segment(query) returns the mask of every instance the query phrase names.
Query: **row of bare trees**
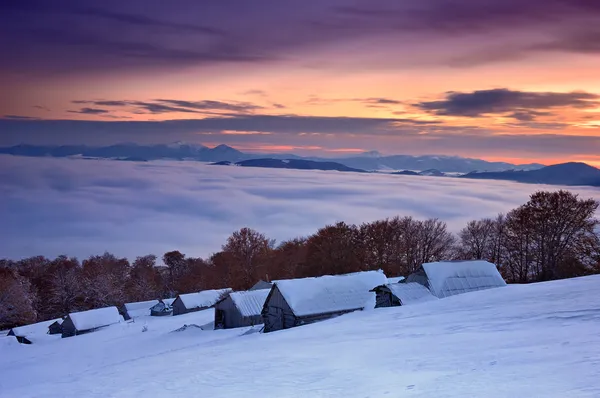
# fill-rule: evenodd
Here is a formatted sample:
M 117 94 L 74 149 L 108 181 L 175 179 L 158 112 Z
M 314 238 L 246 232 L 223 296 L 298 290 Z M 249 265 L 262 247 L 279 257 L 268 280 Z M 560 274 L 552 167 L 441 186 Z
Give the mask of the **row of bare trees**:
M 600 273 L 600 249 L 599 222 L 594 217 L 599 203 L 591 199 L 582 199 L 567 191 L 534 193 L 527 203 L 508 213 L 494 218 L 470 221 L 457 235 L 452 234 L 443 221 L 436 219 L 418 220 L 411 217 L 397 217 L 356 225 L 341 222 L 323 227 L 311 236 L 284 241 L 278 245 L 260 232 L 247 228 L 234 232 L 218 252 L 205 259 L 186 256 L 178 251 L 164 253 L 161 265 L 153 254 L 139 257 L 132 262 L 107 253 L 82 260 L 61 256 L 51 259 L 40 256 L 16 261 L 0 260 L 0 328 L 60 317 L 70 312 L 162 297 L 173 297 L 177 294 L 214 288 L 229 287 L 238 290 L 247 289 L 260 279 L 270 280 L 344 273 L 365 270 L 382 269 L 390 276 L 408 275 L 425 262 L 455 259 L 484 259 L 497 264 L 507 282 L 526 283 Z

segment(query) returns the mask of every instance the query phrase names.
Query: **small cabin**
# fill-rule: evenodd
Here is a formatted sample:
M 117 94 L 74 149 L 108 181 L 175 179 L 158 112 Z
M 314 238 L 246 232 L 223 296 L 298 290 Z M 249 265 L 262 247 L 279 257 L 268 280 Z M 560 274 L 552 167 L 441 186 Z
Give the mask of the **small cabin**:
M 179 315 L 211 308 L 226 294 L 232 291 L 231 289 L 218 289 L 216 290 L 207 290 L 196 293 L 182 294 L 178 295 L 176 299 L 174 300 L 172 305 L 173 311 L 173 315 Z
M 31 344 L 36 342 L 36 340 L 44 339 L 44 338 L 49 332 L 49 327 L 53 324 L 57 322 L 62 321 L 61 319 L 54 319 L 52 320 L 44 321 L 36 323 L 12 328 L 8 331 L 7 336 L 14 336 L 19 343 L 24 344 Z
M 149 309 L 159 303 L 159 300 L 150 300 L 148 301 L 137 302 L 129 303 L 125 303 L 122 308 L 122 314 L 125 320 L 128 320 L 142 316 L 149 316 L 151 311 Z
M 119 314 L 117 307 L 107 307 L 91 310 L 72 313 L 66 317 L 62 324 L 62 337 L 65 338 L 95 331 L 99 329 L 110 325 L 117 324 L 123 321 L 123 317 Z
M 380 271 L 368 271 L 342 275 L 283 280 L 275 281 L 265 302 L 262 312 L 265 332 L 269 332 L 298 326 L 311 323 L 369 307 L 374 309 L 375 303 L 375 294 L 371 291 L 376 287 L 388 282 L 384 273 Z
M 270 290 L 266 289 L 258 289 L 258 290 L 234 292 L 230 293 L 215 305 L 215 329 L 225 329 L 258 325 L 263 323 L 263 319 L 261 313 Z
M 376 308 L 399 306 L 429 301 L 438 300 L 427 288 L 420 284 L 415 282 L 410 283 L 390 283 L 376 287 L 373 291 L 376 293 Z
M 62 325 L 63 319 L 59 319 L 55 321 L 48 326 L 48 331 L 47 333 L 52 335 L 57 334 L 61 334 L 62 332 Z
M 506 286 L 506 283 L 500 274 L 496 266 L 489 262 L 481 260 L 474 260 L 472 261 L 450 261 L 425 263 L 414 273 L 407 278 L 407 282 L 416 282 L 428 288 L 432 294 L 439 298 L 480 290 Z
M 150 310 L 150 315 L 153 316 L 167 316 L 172 315 L 173 312 L 172 303 L 175 299 L 166 299 L 162 300 L 158 300 L 158 303 L 151 307 Z

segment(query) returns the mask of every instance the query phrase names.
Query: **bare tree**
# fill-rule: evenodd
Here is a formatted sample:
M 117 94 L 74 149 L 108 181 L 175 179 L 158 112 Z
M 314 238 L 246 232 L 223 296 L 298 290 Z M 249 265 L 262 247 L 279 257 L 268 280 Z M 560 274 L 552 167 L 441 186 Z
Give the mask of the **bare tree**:
M 127 259 L 123 258 L 118 258 L 108 252 L 100 256 L 92 256 L 82 262 L 82 271 L 84 286 L 84 291 L 86 304 L 91 308 L 110 306 L 121 306 L 126 301 L 125 286 L 129 272 L 129 263 Z
M 507 257 L 503 264 L 512 281 L 523 283 L 533 281 L 548 280 L 584 274 L 592 272 L 597 256 L 600 251 L 600 240 L 596 231 L 600 224 L 594 215 L 600 204 L 592 199 L 579 199 L 578 195 L 562 190 L 555 192 L 535 192 L 527 203 L 512 211 L 507 215 L 505 230 L 505 245 Z
M 9 268 L 1 267 L 0 270 L 0 329 L 3 329 L 35 322 L 37 317 L 33 305 L 34 300 L 28 280 Z
M 318 230 L 317 233 L 309 237 L 307 241 L 307 272 L 312 276 L 328 274 L 341 274 L 360 270 L 362 265 L 358 256 L 360 248 L 358 247 L 358 230 L 356 226 L 347 224 L 343 222 L 339 222 L 334 225 L 329 225 Z
M 264 278 L 266 267 L 274 242 L 268 238 L 263 234 L 249 228 L 243 228 L 232 234 L 222 248 L 222 252 L 227 253 L 231 262 L 232 282 L 232 288 L 249 288 L 259 279 Z
M 493 256 L 496 230 L 495 220 L 488 218 L 470 221 L 459 233 L 459 249 L 463 259 L 483 259 L 488 260 Z
M 137 257 L 133 263 L 130 272 L 128 280 L 126 284 L 126 293 L 129 301 L 139 301 L 155 299 L 163 296 L 163 288 L 162 278 L 156 264 L 156 255 L 147 255 L 145 256 Z

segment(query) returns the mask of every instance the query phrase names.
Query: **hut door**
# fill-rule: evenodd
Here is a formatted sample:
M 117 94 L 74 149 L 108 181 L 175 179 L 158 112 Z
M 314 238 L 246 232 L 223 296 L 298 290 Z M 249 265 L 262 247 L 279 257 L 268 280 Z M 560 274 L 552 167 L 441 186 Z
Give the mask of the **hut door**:
M 225 312 L 222 310 L 216 310 L 215 323 L 215 329 L 221 329 L 225 328 Z
M 278 307 L 274 307 L 275 312 L 274 316 L 272 320 L 273 329 L 275 330 L 279 330 L 285 328 L 284 319 L 284 313 L 283 309 Z

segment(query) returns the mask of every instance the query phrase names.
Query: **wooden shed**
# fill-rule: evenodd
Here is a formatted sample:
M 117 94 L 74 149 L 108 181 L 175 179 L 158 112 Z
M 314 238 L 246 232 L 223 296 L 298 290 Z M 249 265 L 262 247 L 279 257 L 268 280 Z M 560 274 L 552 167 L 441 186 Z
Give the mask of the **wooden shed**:
M 373 291 L 376 293 L 376 308 L 407 305 L 422 302 L 437 300 L 437 298 L 424 286 L 415 282 L 410 283 L 390 283 L 376 287 Z
M 371 291 L 376 287 L 388 282 L 382 271 L 368 271 L 342 275 L 284 280 L 275 281 L 273 286 L 268 295 L 262 311 L 265 332 L 269 332 L 293 327 L 318 321 L 369 307 L 374 309 L 375 303 L 375 294 Z
M 263 323 L 262 312 L 263 307 L 270 290 L 266 289 L 258 289 L 260 290 L 233 292 L 229 293 L 226 297 L 219 301 L 215 306 L 215 329 L 224 329 L 241 327 L 258 325 Z
M 107 307 L 86 311 L 71 313 L 65 319 L 62 324 L 62 336 L 63 338 L 91 332 L 104 327 L 121 322 L 123 318 L 119 313 L 117 307 Z
M 52 335 L 55 334 L 61 334 L 62 332 L 62 327 L 63 319 L 59 319 L 55 321 L 48 326 L 48 331 L 47 333 Z
M 172 304 L 174 300 L 175 299 L 160 299 L 162 300 L 158 300 L 158 303 L 151 307 L 150 310 L 150 315 L 153 316 L 167 316 L 172 315 L 173 311 Z
M 489 262 L 481 260 L 474 260 L 470 261 L 450 261 L 425 263 L 414 273 L 407 278 L 407 282 L 417 282 L 428 288 L 435 297 L 441 298 L 473 291 L 505 286 L 506 284 L 495 265 Z
M 212 307 L 227 293 L 231 292 L 231 289 L 219 289 L 215 290 L 207 290 L 196 293 L 182 294 L 177 296 L 172 305 L 173 311 L 173 315 L 179 315 L 202 310 Z
M 128 320 L 142 316 L 150 316 L 150 308 L 154 306 L 159 303 L 159 300 L 150 300 L 148 301 L 137 302 L 129 303 L 125 303 L 122 308 L 121 312 L 125 320 Z
M 49 327 L 53 324 L 57 322 L 62 321 L 61 319 L 54 319 L 31 324 L 12 328 L 8 331 L 7 336 L 14 336 L 19 343 L 24 344 L 30 344 L 34 343 L 38 340 L 44 339 L 47 334 L 49 334 Z

